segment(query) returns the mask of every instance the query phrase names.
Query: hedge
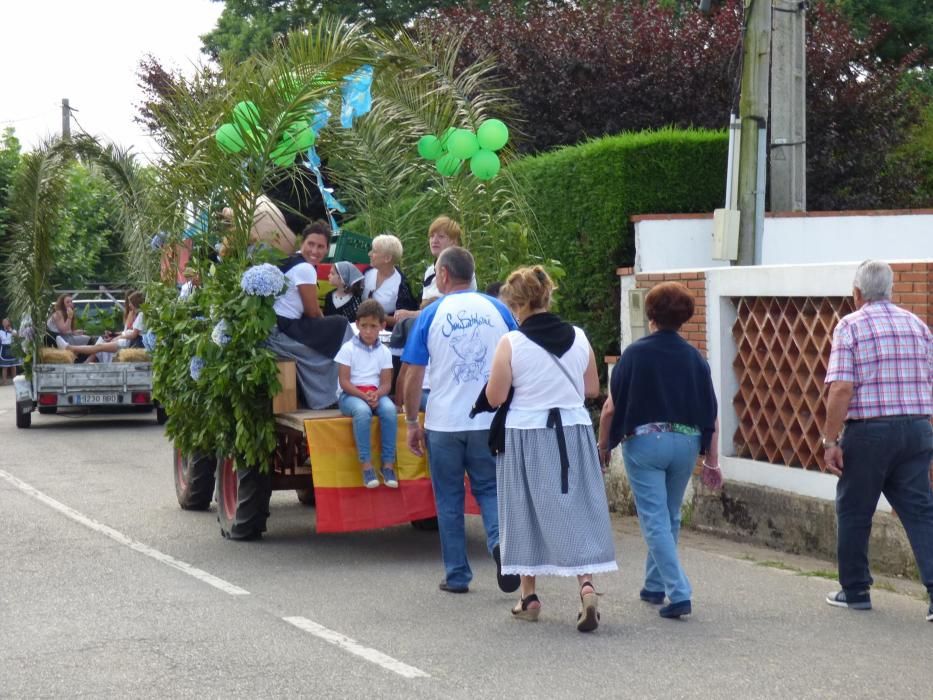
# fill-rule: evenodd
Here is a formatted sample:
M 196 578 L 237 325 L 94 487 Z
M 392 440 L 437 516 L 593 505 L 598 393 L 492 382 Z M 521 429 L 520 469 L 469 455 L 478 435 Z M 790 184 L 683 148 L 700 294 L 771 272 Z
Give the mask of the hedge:
M 633 226 L 628 218 L 638 214 L 710 212 L 724 203 L 728 141 L 724 131 L 666 129 L 606 137 L 516 161 L 511 167 L 527 189 L 527 195 L 537 221 L 536 230 L 546 256 L 561 260 L 566 274 L 560 281 L 556 299 L 562 317 L 586 330 L 598 358 L 619 352 L 620 293 L 615 268 L 634 264 Z

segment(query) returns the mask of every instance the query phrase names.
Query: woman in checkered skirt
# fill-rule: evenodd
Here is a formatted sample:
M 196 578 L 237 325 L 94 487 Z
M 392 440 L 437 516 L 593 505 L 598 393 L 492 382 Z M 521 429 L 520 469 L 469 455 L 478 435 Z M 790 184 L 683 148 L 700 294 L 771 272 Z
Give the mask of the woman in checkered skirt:
M 496 422 L 504 439 L 497 457 L 498 500 L 502 574 L 521 575 L 521 598 L 511 612 L 516 619 L 536 621 L 542 607 L 535 588 L 538 575 L 576 576 L 580 585 L 581 609 L 576 622 L 577 629 L 586 633 L 598 627 L 597 597 L 592 574 L 617 570 L 614 543 L 600 465 L 590 416 L 584 405 L 584 397 L 596 397 L 599 387 L 594 354 L 583 331 L 547 311 L 555 285 L 541 266 L 514 271 L 499 292 L 520 323 L 520 330 L 507 333 L 498 344 L 484 397 L 491 406 L 499 406 Z

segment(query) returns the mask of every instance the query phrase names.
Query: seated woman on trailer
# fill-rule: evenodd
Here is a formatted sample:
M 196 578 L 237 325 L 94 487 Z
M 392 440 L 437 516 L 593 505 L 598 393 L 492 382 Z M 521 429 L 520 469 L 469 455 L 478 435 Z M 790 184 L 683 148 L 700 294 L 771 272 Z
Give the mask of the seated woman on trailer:
M 56 342 L 59 348 L 68 350 L 78 355 L 87 356 L 87 361 L 107 363 L 112 362 L 115 353 L 123 348 L 138 347 L 142 345 L 142 334 L 145 330 L 141 306 L 144 301 L 144 293 L 136 291 L 130 294 L 127 299 L 127 307 L 124 317 L 124 330 L 119 334 L 109 338 L 102 337 L 93 345 L 72 345 L 62 336 L 56 337 Z
M 302 233 L 299 252 L 289 258 L 279 267 L 285 274 L 288 285 L 285 292 L 274 302 L 277 323 L 265 344 L 278 355 L 296 361 L 297 376 L 303 402 L 309 409 L 331 408 L 336 402 L 338 384 L 337 367 L 333 360 L 341 346 L 353 336 L 348 320 L 342 316 L 324 316 L 318 301 L 316 265 L 328 254 L 330 243 L 331 229 L 325 222 L 317 221 L 307 226 Z

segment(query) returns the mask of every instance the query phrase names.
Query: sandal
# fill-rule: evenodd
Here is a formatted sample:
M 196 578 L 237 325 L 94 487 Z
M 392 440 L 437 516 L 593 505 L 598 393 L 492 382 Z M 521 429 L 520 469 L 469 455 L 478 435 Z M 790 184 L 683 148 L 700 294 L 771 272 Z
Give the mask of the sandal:
M 582 609 L 577 618 L 577 629 L 581 632 L 589 632 L 594 631 L 599 625 L 600 615 L 597 609 L 598 602 L 597 594 L 594 585 L 588 581 L 581 585 L 580 595 L 581 597 Z M 583 591 L 589 587 L 588 593 Z
M 531 594 L 528 596 L 520 599 L 519 604 L 511 610 L 512 615 L 515 619 L 519 619 L 533 622 L 538 620 L 541 608 L 541 604 L 540 600 L 536 594 Z M 536 607 L 529 607 L 533 603 L 537 603 Z

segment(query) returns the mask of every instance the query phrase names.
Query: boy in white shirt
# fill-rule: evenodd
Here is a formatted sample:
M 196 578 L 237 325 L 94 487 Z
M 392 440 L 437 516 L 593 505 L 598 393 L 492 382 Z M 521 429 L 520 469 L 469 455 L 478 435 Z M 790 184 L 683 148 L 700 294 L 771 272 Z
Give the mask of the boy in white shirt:
M 340 392 L 337 404 L 343 414 L 351 417 L 354 437 L 363 473 L 363 480 L 366 488 L 376 488 L 379 484 L 371 458 L 370 442 L 371 422 L 374 414 L 380 418 L 382 478 L 387 487 L 398 488 L 398 482 L 394 465 L 396 461 L 397 414 L 395 403 L 388 396 L 391 390 L 393 369 L 391 352 L 379 340 L 379 334 L 386 326 L 386 312 L 378 301 L 371 299 L 361 303 L 356 314 L 359 335 L 344 344 L 336 355 Z

